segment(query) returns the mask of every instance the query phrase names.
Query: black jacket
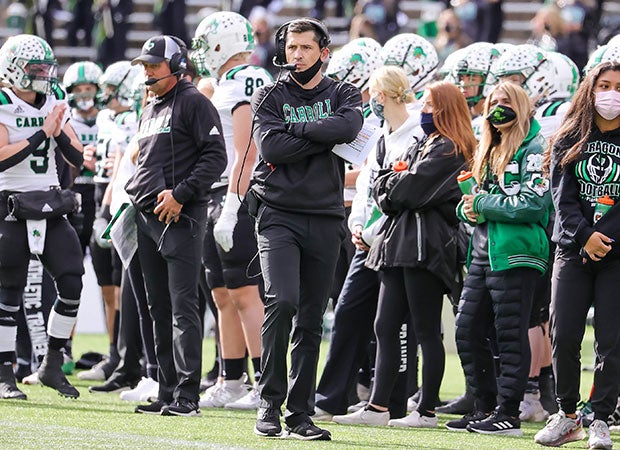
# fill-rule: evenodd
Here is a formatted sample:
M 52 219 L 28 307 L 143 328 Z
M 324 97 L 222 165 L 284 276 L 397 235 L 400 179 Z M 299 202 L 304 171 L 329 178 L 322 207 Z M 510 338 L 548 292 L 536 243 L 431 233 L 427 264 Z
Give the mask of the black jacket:
M 459 287 L 454 285 L 458 277 L 459 267 L 457 256 L 457 232 L 458 220 L 455 213 L 455 209 L 462 195 L 455 177 L 465 168 L 465 161 L 462 154 L 455 154 L 453 142 L 443 136 L 426 139 L 413 148 L 409 155 L 409 170 L 398 172 L 386 168 L 376 179 L 373 188 L 373 195 L 377 204 L 388 217 L 371 248 L 366 261 L 366 267 L 376 270 L 388 267 L 414 267 L 429 270 L 439 277 L 452 292 Z
M 252 108 L 257 117 L 254 138 L 261 158 L 255 171 L 252 191 L 259 200 L 274 208 L 298 213 L 329 215 L 344 217 L 344 201 L 343 197 L 344 161 L 331 151 L 334 145 L 353 141 L 362 127 L 361 96 L 358 90 L 348 83 L 337 82 L 324 77 L 318 86 L 309 90 L 303 89 L 288 77 L 273 88 L 273 84 L 262 87 L 252 97 Z
M 620 257 L 620 252 L 616 247 L 620 241 L 620 128 L 603 133 L 594 126 L 590 138 L 581 151 L 579 158 L 564 168 L 559 167 L 558 149 L 571 147 L 575 141 L 570 139 L 560 140 L 555 144 L 552 153 L 550 172 L 551 189 L 556 215 L 552 240 L 562 247 L 578 251 L 583 247 L 594 231 L 598 231 L 616 241 L 607 257 Z M 615 201 L 614 206 L 595 224 L 593 224 L 594 208 L 597 198 L 608 195 Z
M 226 166 L 227 158 L 220 120 L 217 111 L 210 101 L 195 88 L 192 83 L 182 79 L 175 87 L 161 98 L 154 101 L 145 107 L 138 125 L 139 152 L 136 172 L 126 185 L 126 189 L 133 203 L 140 209 L 147 209 L 153 207 L 158 193 L 165 189 L 173 189 L 172 195 L 181 204 L 207 203 L 206 197 L 212 183 L 218 179 Z

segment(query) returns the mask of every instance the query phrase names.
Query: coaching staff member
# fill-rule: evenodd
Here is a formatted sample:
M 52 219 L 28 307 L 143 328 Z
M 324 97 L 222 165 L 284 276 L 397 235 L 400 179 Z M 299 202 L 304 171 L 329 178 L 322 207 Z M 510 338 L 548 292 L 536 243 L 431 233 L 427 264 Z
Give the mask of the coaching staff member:
M 141 54 L 131 64 L 142 64 L 147 80 L 145 84 L 156 97 L 144 109 L 138 127 L 139 153 L 136 173 L 128 182 L 126 189 L 139 212 L 136 217 L 138 232 L 138 253 L 144 274 L 149 309 L 154 323 L 154 334 L 159 371 L 159 400 L 151 404 L 138 406 L 135 412 L 168 415 L 196 416 L 200 414 L 198 406 L 201 363 L 201 349 L 202 335 L 197 286 L 201 267 L 201 251 L 205 230 L 207 194 L 212 183 L 218 179 L 226 166 L 226 152 L 218 113 L 209 100 L 196 90 L 192 83 L 181 78 L 188 65 L 187 50 L 182 41 L 169 35 L 150 38 L 143 46 Z
M 343 195 L 344 161 L 331 151 L 335 144 L 349 142 L 356 137 L 362 126 L 361 96 L 358 90 L 348 83 L 336 82 L 323 76 L 320 70 L 328 55 L 329 33 L 320 21 L 304 18 L 284 24 L 276 33 L 276 64 L 292 70 L 280 81 L 263 87 L 253 95 L 252 107 L 256 115 L 254 138 L 260 155 L 253 186 L 248 199 L 250 213 L 256 216 L 257 239 L 265 288 L 265 317 L 261 332 L 262 340 L 262 374 L 259 383 L 261 401 L 254 433 L 264 436 L 281 436 L 280 409 L 287 396 L 287 355 L 289 336 L 292 336 L 290 383 L 285 415 L 286 433 L 297 439 L 331 439 L 330 433 L 315 426 L 309 416 L 314 413 L 315 384 L 322 318 L 330 292 L 341 242 L 343 238 L 342 221 L 345 216 Z

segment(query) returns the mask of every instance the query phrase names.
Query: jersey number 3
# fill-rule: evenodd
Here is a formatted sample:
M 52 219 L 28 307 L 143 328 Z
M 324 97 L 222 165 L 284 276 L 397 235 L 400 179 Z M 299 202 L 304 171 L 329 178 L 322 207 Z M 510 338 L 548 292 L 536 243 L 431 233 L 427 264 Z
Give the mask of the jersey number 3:
M 30 167 L 34 173 L 39 174 L 46 173 L 49 167 L 49 159 L 48 152 L 50 144 L 50 139 L 46 138 L 40 145 L 37 149 L 32 152 L 32 156 L 30 159 Z

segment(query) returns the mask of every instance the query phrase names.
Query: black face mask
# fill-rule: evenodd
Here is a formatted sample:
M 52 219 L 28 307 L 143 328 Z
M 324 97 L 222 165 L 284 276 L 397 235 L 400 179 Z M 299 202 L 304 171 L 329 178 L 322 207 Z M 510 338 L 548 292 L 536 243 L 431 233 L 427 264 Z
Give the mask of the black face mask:
M 306 70 L 302 72 L 291 72 L 291 76 L 302 86 L 308 83 L 320 70 L 322 65 L 322 61 L 320 57 L 315 64 Z
M 491 124 L 496 125 L 501 125 L 509 123 L 516 119 L 516 114 L 513 109 L 507 106 L 500 106 L 498 105 L 490 111 L 486 118 Z

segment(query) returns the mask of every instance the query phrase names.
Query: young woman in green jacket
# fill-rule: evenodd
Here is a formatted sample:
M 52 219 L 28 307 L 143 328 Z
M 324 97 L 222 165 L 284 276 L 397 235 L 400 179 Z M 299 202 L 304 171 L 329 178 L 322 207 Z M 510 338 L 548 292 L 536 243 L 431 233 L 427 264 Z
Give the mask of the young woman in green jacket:
M 520 435 L 519 405 L 527 384 L 530 359 L 528 328 L 536 280 L 547 268 L 549 245 L 545 230 L 551 205 L 549 183 L 542 175 L 542 154 L 546 144 L 540 132 L 540 126 L 532 117 L 532 108 L 527 93 L 520 86 L 506 82 L 498 84 L 486 100 L 481 140 L 474 156 L 472 172 L 482 192 L 474 195 L 464 195 L 457 209 L 458 218 L 475 226 L 468 257 L 468 271 L 460 301 L 456 324 L 457 348 L 468 382 L 472 386 L 476 408 L 473 413 L 447 423 L 447 429 L 460 431 L 465 429 L 484 434 Z M 500 369 L 497 375 L 489 341 L 495 339 Z

